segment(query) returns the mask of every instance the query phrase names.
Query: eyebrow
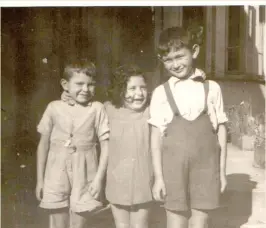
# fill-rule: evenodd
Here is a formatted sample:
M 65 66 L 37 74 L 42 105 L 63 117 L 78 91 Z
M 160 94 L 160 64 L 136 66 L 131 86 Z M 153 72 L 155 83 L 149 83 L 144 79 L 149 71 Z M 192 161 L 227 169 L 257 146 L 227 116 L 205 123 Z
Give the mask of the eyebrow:
M 173 58 L 165 57 L 165 60 L 170 60 L 177 57 L 181 57 L 185 55 L 184 54 L 180 54 L 182 53 L 178 54 L 172 57 Z

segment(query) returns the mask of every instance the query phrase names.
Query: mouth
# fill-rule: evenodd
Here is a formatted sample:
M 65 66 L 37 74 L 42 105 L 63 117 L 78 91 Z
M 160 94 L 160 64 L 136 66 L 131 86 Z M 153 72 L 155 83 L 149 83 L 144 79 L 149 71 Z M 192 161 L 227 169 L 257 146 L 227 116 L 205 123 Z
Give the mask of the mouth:
M 80 94 L 78 95 L 82 98 L 88 98 L 90 96 L 87 94 Z
M 144 98 L 140 98 L 138 99 L 134 99 L 133 102 L 138 103 L 143 103 L 145 99 Z
M 183 72 L 184 68 L 176 70 L 172 70 L 174 71 L 172 72 L 179 73 Z

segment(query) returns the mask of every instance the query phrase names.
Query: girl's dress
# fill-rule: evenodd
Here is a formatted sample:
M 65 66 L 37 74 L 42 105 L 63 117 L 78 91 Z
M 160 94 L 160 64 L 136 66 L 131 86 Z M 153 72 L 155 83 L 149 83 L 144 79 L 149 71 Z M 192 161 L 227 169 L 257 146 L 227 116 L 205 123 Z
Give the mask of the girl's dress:
M 109 130 L 107 116 L 104 108 L 102 104 L 98 102 L 90 102 L 81 112 L 78 116 L 71 115 L 71 109 L 76 108 L 63 101 L 59 100 L 50 103 L 47 108 L 38 126 L 38 132 L 45 135 L 50 135 L 50 143 L 47 162 L 46 166 L 43 193 L 43 197 L 39 207 L 50 209 L 56 209 L 70 206 L 70 209 L 75 212 L 91 211 L 102 206 L 101 202 L 94 199 L 90 194 L 88 190 L 88 186 L 94 178 L 97 171 L 98 163 L 98 158 L 96 150 L 97 139 L 102 140 L 109 138 Z
M 136 112 L 132 110 L 124 108 L 116 108 L 111 104 L 107 102 L 106 109 L 110 124 L 109 156 L 107 175 L 106 196 L 108 201 L 113 204 L 125 205 L 129 205 L 145 203 L 152 200 L 151 185 L 151 178 L 152 174 L 151 169 L 151 158 L 149 142 L 149 126 L 147 122 L 149 115 L 149 111 L 147 107 L 143 112 Z

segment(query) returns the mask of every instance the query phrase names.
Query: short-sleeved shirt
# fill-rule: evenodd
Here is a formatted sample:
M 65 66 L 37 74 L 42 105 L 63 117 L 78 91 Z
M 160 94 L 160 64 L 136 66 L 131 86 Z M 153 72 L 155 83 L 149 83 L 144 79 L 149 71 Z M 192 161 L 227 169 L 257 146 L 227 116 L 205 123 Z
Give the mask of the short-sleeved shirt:
M 194 120 L 201 114 L 205 107 L 205 98 L 204 87 L 202 82 L 193 80 L 193 78 L 200 77 L 204 80 L 206 76 L 202 70 L 196 69 L 193 74 L 189 79 L 185 80 L 179 80 L 178 78 L 172 77 L 168 80 L 175 101 L 179 110 L 181 116 L 186 119 L 191 121 Z M 160 85 L 154 90 L 151 101 L 150 108 L 150 119 L 147 121 L 152 125 L 158 127 L 163 134 L 167 128 L 167 126 L 172 120 L 174 115 L 169 105 L 163 85 Z M 209 80 L 209 91 L 207 101 L 208 113 L 212 124 L 215 130 L 219 124 L 224 123 L 228 121 L 226 114 L 224 110 L 224 106 L 222 94 L 219 84 L 213 81 Z
M 96 102 L 91 102 L 86 106 L 74 105 L 70 105 L 66 102 L 60 100 L 49 103 L 37 128 L 39 133 L 50 136 L 50 144 L 46 166 L 44 181 L 43 196 L 40 206 L 44 208 L 52 209 L 70 206 L 71 210 L 77 212 L 89 211 L 101 206 L 101 202 L 95 200 L 87 189 L 90 183 L 94 178 L 97 172 L 98 166 L 97 150 L 96 149 L 97 142 L 109 138 L 109 131 L 107 115 L 102 103 Z
M 74 107 L 63 101 L 57 100 L 49 103 L 37 128 L 38 132 L 45 135 L 50 134 L 50 141 L 64 141 L 68 139 L 70 134 L 73 134 L 75 142 L 78 143 L 94 142 L 97 138 L 101 141 L 106 139 L 109 137 L 109 133 L 108 120 L 107 115 L 103 106 L 100 102 L 91 102 L 85 107 L 79 110 L 78 115 L 73 113 L 72 111 Z

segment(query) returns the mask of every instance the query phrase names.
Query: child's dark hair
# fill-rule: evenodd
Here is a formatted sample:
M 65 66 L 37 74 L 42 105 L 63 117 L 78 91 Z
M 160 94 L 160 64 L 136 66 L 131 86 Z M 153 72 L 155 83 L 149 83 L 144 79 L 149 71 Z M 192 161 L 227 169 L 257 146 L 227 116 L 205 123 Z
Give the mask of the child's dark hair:
M 171 51 L 175 51 L 181 48 L 186 47 L 190 49 L 196 44 L 200 45 L 202 41 L 202 36 L 203 28 L 199 26 L 195 27 L 190 27 L 186 29 L 185 29 L 181 27 L 173 27 L 166 29 L 160 34 L 159 43 L 157 49 L 157 53 L 159 58 L 160 58 L 166 55 Z
M 144 78 L 145 82 L 147 81 L 143 73 L 140 68 L 137 65 L 131 64 L 127 65 L 123 65 L 117 68 L 113 73 L 112 77 L 110 81 L 110 85 L 108 91 L 108 97 L 112 104 L 117 108 L 123 107 L 123 103 L 127 86 L 128 80 L 129 82 L 130 77 L 135 76 L 141 76 Z
M 63 75 L 62 77 L 67 80 L 69 80 L 73 75 L 73 73 L 83 73 L 90 77 L 94 78 L 95 80 L 96 76 L 96 68 L 93 62 L 90 61 L 86 59 L 80 59 L 76 60 L 71 62 L 72 63 L 67 63 L 64 68 Z

